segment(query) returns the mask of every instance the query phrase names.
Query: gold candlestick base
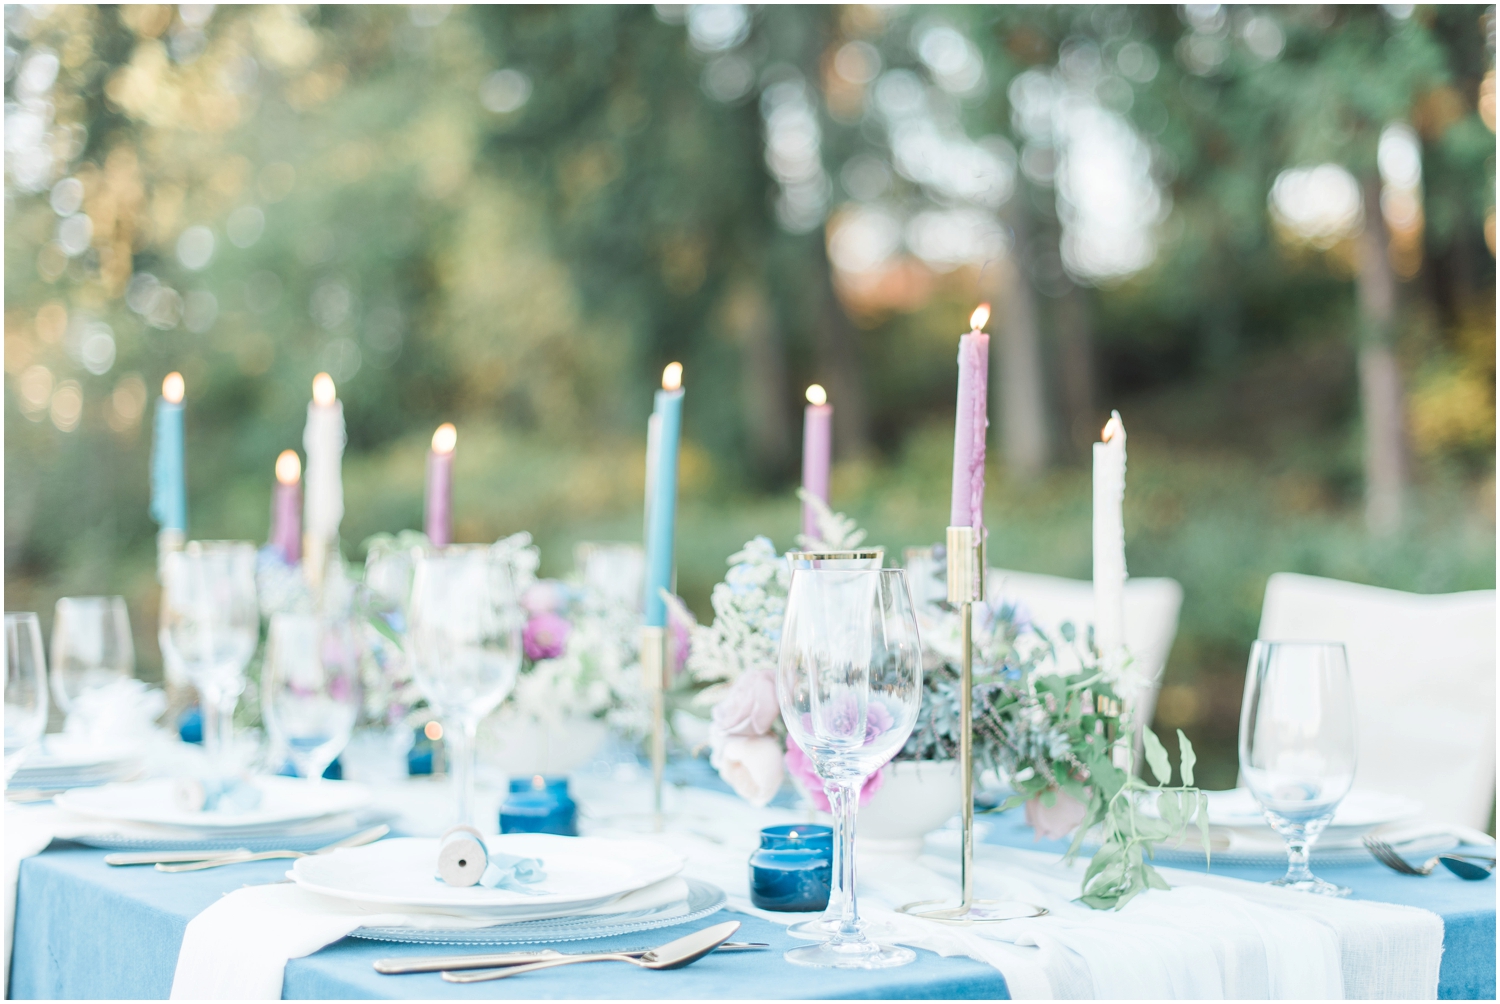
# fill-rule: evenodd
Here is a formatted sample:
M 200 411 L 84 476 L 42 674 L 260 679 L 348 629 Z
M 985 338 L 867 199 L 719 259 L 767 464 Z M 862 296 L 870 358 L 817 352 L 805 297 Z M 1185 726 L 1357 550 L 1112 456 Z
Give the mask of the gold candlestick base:
M 663 788 L 666 753 L 664 712 L 665 708 L 664 694 L 667 676 L 666 628 L 646 626 L 641 628 L 641 663 L 643 680 L 652 693 L 652 727 L 651 748 L 653 787 L 653 827 L 655 832 L 662 832 L 664 825 Z
M 899 911 L 915 916 L 958 925 L 999 922 L 1042 916 L 1048 912 L 1045 908 L 1023 903 L 975 899 L 973 891 L 974 823 L 972 734 L 973 730 L 972 666 L 973 658 L 972 617 L 974 602 L 984 600 L 985 547 L 982 535 L 970 526 L 949 526 L 947 530 L 947 578 L 948 602 L 959 608 L 961 617 L 961 723 L 960 728 L 961 822 L 960 902 L 954 905 L 943 899 L 904 904 Z

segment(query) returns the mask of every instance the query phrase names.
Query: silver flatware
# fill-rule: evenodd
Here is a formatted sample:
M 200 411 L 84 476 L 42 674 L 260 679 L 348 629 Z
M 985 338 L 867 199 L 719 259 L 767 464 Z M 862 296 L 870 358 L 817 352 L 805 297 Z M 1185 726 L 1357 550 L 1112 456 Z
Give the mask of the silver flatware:
M 104 859 L 107 864 L 113 866 L 126 866 L 204 861 L 224 857 L 248 855 L 252 852 L 245 848 L 230 850 L 212 850 L 120 852 L 107 854 Z
M 731 921 L 703 929 L 636 956 L 624 953 L 607 953 L 571 955 L 503 968 L 462 971 L 442 971 L 442 978 L 447 982 L 468 983 L 507 978 L 522 974 L 569 964 L 599 961 L 622 961 L 641 968 L 657 970 L 675 969 L 689 965 L 708 954 L 731 937 L 740 926 L 739 921 Z
M 506 967 L 559 958 L 578 953 L 562 953 L 549 949 L 500 953 L 415 957 L 396 957 L 377 960 L 374 964 L 375 971 L 389 975 Z M 723 942 L 714 949 L 720 952 L 767 950 L 772 946 L 765 943 Z M 653 949 L 636 949 L 610 954 L 627 955 L 639 958 Z
M 312 851 L 278 850 L 250 853 L 223 854 L 205 859 L 181 864 L 160 863 L 155 866 L 157 871 L 175 873 L 203 870 L 228 865 L 264 860 L 298 858 L 327 853 L 340 849 L 358 847 L 378 840 L 390 832 L 389 825 L 381 824 Z
M 1398 873 L 1416 876 L 1429 876 L 1440 863 L 1460 877 L 1472 880 L 1487 878 L 1494 872 L 1496 858 L 1492 855 L 1451 852 L 1434 856 L 1419 866 L 1410 864 L 1390 845 L 1372 836 L 1365 836 L 1363 840 L 1364 845 L 1380 862 Z

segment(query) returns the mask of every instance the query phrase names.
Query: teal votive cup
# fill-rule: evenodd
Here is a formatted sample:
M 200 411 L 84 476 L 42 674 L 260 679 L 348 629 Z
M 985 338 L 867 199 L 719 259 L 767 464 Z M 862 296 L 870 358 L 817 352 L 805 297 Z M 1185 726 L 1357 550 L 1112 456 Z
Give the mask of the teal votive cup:
M 760 846 L 749 858 L 750 891 L 752 904 L 763 909 L 784 912 L 811 912 L 825 909 L 829 900 L 832 880 L 832 830 L 829 826 L 817 825 L 785 824 L 761 829 Z

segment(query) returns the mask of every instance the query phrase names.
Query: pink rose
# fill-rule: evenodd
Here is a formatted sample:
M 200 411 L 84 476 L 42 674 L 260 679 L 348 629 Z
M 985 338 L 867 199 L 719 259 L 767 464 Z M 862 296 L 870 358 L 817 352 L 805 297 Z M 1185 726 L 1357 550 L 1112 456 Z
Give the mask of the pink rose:
M 814 807 L 825 812 L 831 811 L 822 780 L 816 772 L 810 759 L 795 741 L 788 737 L 785 758 L 785 764 L 795 781 L 800 782 L 800 786 Z M 864 806 L 883 785 L 885 771 L 883 766 L 865 779 L 859 795 L 859 804 Z
M 712 729 L 715 735 L 732 736 L 762 736 L 768 734 L 780 713 L 774 673 L 768 669 L 747 671 L 733 684 L 725 695 L 712 709 Z
M 783 776 L 782 753 L 780 743 L 776 738 L 766 735 L 752 736 L 731 735 L 722 737 L 714 746 L 710 763 L 738 795 L 758 808 L 768 804 L 780 788 Z
M 1057 790 L 1054 804 L 1049 807 L 1043 804 L 1041 795 L 1028 800 L 1024 807 L 1026 823 L 1034 829 L 1037 839 L 1060 839 L 1068 836 L 1085 818 L 1087 806 L 1064 792 Z
M 523 632 L 523 644 L 525 655 L 533 661 L 557 658 L 566 651 L 566 643 L 571 631 L 571 624 L 557 613 L 545 612 L 532 616 L 528 621 Z

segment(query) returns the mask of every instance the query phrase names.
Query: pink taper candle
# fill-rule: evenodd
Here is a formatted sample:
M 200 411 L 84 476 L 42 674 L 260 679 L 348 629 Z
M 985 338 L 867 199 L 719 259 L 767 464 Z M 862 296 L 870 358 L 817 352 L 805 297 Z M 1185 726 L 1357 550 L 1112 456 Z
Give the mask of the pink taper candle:
M 270 544 L 279 551 L 286 564 L 295 565 L 300 561 L 302 543 L 301 520 L 302 508 L 301 463 L 296 451 L 288 449 L 279 454 L 275 467 L 276 484 L 273 495 L 272 520 Z
M 452 469 L 457 436 L 455 425 L 445 422 L 436 430 L 432 439 L 432 448 L 428 456 L 425 507 L 425 533 L 434 547 L 446 547 L 452 543 Z
M 807 389 L 806 396 L 808 404 L 805 410 L 803 452 L 802 486 L 807 493 L 827 503 L 829 498 L 829 487 L 833 407 L 827 403 L 826 392 L 822 386 L 814 384 Z M 811 505 L 803 503 L 803 535 L 817 538 L 818 532 L 815 513 Z
M 989 304 L 980 304 L 971 317 L 971 333 L 961 336 L 958 359 L 959 368 L 950 526 L 973 526 L 983 538 L 983 504 L 985 481 L 986 430 L 988 425 L 987 384 L 990 338 L 981 330 L 989 316 Z

